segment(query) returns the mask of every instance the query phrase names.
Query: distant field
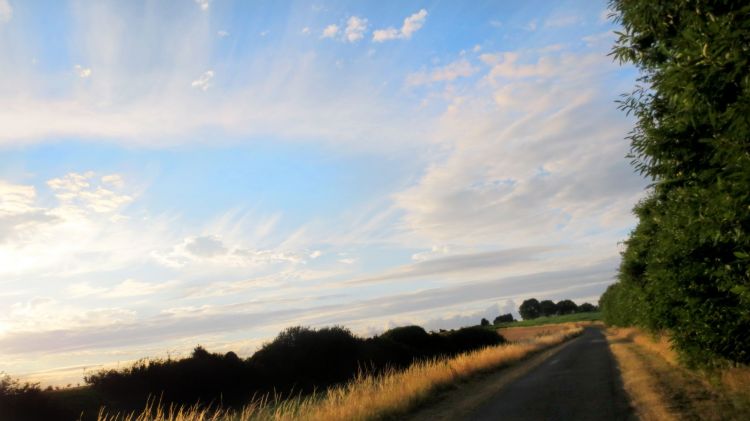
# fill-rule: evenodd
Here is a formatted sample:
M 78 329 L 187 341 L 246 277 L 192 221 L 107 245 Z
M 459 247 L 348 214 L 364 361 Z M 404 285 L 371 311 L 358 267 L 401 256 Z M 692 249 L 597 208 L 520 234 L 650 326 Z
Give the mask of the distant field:
M 554 324 L 571 322 L 590 321 L 597 321 L 601 320 L 601 312 L 589 312 L 585 313 L 578 313 L 566 315 L 546 317 L 540 317 L 535 319 L 506 323 L 502 323 L 495 325 L 491 325 L 488 327 L 494 329 L 500 327 L 504 328 L 507 327 L 520 327 L 537 326 L 549 324 Z

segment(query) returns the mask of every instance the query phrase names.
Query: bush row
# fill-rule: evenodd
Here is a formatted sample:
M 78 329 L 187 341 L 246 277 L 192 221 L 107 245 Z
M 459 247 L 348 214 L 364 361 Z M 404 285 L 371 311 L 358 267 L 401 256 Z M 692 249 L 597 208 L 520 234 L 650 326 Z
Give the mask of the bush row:
M 296 394 L 305 394 L 350 380 L 360 372 L 378 373 L 389 368 L 403 368 L 417 360 L 442 356 L 450 356 L 479 348 L 503 343 L 504 339 L 498 334 L 479 327 L 464 328 L 442 333 L 429 333 L 419 326 L 408 326 L 392 329 L 372 338 L 359 338 L 343 327 L 330 327 L 319 329 L 292 327 L 285 330 L 246 360 L 232 352 L 221 354 L 211 353 L 198 346 L 189 358 L 141 361 L 125 369 L 100 371 L 85 378 L 86 382 L 119 409 L 140 407 L 148 396 L 160 396 L 163 402 L 191 405 L 197 402 L 234 406 L 247 402 L 252 396 L 274 393 L 283 397 Z

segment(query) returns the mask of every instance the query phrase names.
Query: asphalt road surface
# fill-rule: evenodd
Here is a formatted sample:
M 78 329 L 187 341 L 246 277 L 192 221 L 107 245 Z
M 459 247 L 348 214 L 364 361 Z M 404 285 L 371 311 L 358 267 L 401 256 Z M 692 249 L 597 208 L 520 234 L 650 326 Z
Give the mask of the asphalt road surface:
M 478 408 L 468 419 L 477 421 L 504 420 L 637 420 L 628 403 L 614 359 L 609 349 L 606 339 L 600 329 L 595 327 L 587 327 L 579 337 L 538 366 L 500 390 L 496 395 Z

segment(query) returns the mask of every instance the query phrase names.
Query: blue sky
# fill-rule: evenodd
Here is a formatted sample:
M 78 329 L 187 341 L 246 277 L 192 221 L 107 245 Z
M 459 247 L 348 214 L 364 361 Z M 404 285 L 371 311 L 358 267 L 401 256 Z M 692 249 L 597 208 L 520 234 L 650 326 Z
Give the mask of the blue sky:
M 626 136 L 633 123 L 615 107 L 618 95 L 631 89 L 637 73 L 607 57 L 614 39 L 605 1 L 481 1 L 303 2 L 207 0 L 155 1 L 0 1 L 0 305 L 0 370 L 51 384 L 78 383 L 84 371 L 143 357 L 185 353 L 198 343 L 216 351 L 234 350 L 247 355 L 286 326 L 343 324 L 367 336 L 393 326 L 416 322 L 432 329 L 464 326 L 514 310 L 525 297 L 595 301 L 613 277 L 619 261 L 619 245 L 635 222 L 630 212 L 647 184 L 628 166 Z

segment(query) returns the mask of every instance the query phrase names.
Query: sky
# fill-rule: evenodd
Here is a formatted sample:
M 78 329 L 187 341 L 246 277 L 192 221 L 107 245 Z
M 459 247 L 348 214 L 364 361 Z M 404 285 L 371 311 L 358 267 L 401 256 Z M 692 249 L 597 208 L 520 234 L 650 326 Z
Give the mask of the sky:
M 420 324 L 429 329 L 454 328 L 513 311 L 526 298 L 595 302 L 616 274 L 621 244 L 636 222 L 631 212 L 648 183 L 629 166 L 627 134 L 634 124 L 614 102 L 634 85 L 638 73 L 608 57 L 617 27 L 609 20 L 606 1 L 275 1 L 189 0 L 115 1 L 0 0 L 0 371 L 52 385 L 78 384 L 85 373 L 142 358 L 184 355 L 199 343 L 215 353 L 233 350 L 246 357 L 286 327 L 343 325 L 365 337 L 404 324 Z

